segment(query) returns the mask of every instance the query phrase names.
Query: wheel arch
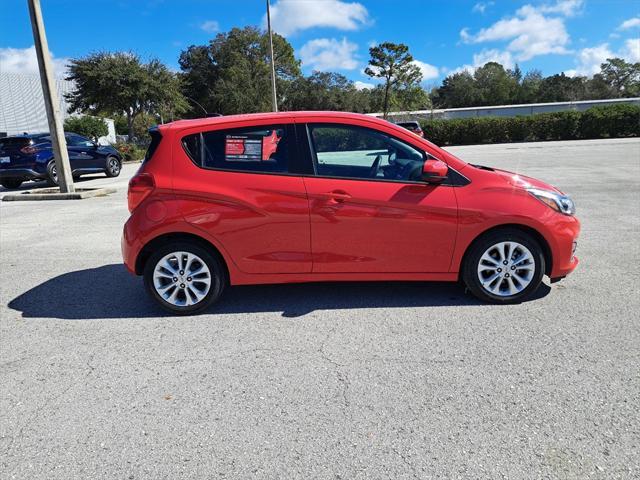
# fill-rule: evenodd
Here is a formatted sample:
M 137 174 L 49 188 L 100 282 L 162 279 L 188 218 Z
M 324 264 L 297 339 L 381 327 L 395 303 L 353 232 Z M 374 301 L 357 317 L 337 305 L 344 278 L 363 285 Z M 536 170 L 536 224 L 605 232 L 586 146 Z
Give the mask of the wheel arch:
M 474 245 L 484 237 L 498 231 L 507 229 L 512 230 L 517 230 L 530 235 L 539 243 L 543 251 L 545 262 L 545 274 L 550 275 L 552 271 L 553 261 L 553 257 L 551 248 L 545 237 L 540 232 L 534 228 L 526 225 L 515 223 L 507 223 L 493 226 L 478 234 L 467 246 L 462 257 L 458 270 L 459 279 L 462 278 L 463 269 L 468 255 Z
M 135 274 L 142 275 L 147 261 L 154 251 L 161 246 L 179 241 L 185 241 L 194 243 L 209 251 L 216 256 L 224 267 L 227 279 L 229 279 L 229 268 L 224 257 L 215 245 L 204 238 L 195 234 L 184 232 L 173 232 L 160 235 L 154 238 L 144 245 L 136 257 L 135 266 Z

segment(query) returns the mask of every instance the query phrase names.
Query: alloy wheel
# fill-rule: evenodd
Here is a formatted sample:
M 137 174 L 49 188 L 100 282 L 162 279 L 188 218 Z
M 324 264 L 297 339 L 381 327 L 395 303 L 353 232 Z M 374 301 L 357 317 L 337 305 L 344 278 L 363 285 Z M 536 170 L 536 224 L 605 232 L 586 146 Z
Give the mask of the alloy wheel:
M 535 260 L 530 250 L 520 243 L 513 241 L 503 241 L 490 246 L 483 254 L 478 262 L 477 273 L 481 285 L 488 292 L 494 295 L 505 297 L 516 295 L 525 289 L 533 280 L 535 272 Z
M 184 251 L 176 251 L 162 257 L 155 266 L 153 274 L 153 286 L 160 297 L 165 301 L 173 306 L 182 307 L 198 304 L 207 296 L 212 284 L 211 273 L 206 263 L 198 256 L 192 253 Z
M 108 168 L 111 175 L 116 176 L 119 174 L 120 170 L 120 164 L 116 158 L 111 158 L 109 159 Z

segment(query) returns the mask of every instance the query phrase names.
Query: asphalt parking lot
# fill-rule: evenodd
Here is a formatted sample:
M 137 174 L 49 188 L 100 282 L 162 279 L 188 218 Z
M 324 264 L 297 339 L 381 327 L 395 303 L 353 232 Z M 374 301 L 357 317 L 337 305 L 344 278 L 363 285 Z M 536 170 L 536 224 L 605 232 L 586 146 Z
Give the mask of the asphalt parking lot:
M 145 294 L 141 280 L 128 275 L 121 264 L 119 236 L 126 217 L 126 182 L 137 166 L 127 164 L 120 179 L 95 178 L 81 183 L 116 186 L 116 195 L 79 201 L 2 202 L 0 210 L 0 478 L 46 479 L 95 478 L 319 478 L 330 479 L 385 478 L 638 478 L 640 474 L 640 281 L 640 139 L 611 140 L 459 147 L 450 149 L 467 161 L 514 170 L 553 183 L 574 197 L 583 226 L 578 248 L 579 269 L 561 283 L 542 287 L 535 300 L 518 305 L 497 307 L 478 303 L 457 285 L 420 283 L 322 284 L 231 288 L 220 305 L 204 315 L 184 318 L 165 317 Z

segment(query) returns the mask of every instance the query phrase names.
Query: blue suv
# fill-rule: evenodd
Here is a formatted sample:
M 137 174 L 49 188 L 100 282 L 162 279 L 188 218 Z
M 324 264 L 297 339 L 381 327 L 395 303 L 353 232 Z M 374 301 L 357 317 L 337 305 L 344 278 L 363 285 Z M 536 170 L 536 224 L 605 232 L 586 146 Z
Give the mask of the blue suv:
M 47 133 L 40 134 L 29 134 L 0 138 L 0 184 L 4 187 L 10 189 L 18 188 L 25 180 L 48 180 L 49 184 L 58 185 L 58 180 L 52 147 L 51 136 Z M 122 158 L 116 149 L 109 145 L 100 145 L 83 136 L 73 133 L 65 133 L 69 158 L 74 180 L 84 174 L 105 173 L 109 177 L 116 177 L 120 174 Z

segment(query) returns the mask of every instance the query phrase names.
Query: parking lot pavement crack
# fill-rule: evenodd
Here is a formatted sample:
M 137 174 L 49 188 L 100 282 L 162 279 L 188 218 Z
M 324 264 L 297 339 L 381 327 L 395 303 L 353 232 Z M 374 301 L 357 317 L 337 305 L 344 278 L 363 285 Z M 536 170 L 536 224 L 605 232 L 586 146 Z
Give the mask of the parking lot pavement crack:
M 404 464 L 408 466 L 411 471 L 413 479 L 414 478 L 420 478 L 420 477 L 416 468 L 403 453 L 400 452 L 397 448 L 393 447 L 390 449 L 401 459 Z
M 335 333 L 336 329 L 334 326 L 325 336 L 319 345 L 318 352 L 322 359 L 333 367 L 338 382 L 341 386 L 341 392 L 342 402 L 346 413 L 349 418 L 352 418 L 352 414 L 350 410 L 351 404 L 349 397 L 350 380 L 348 375 L 344 370 L 345 365 L 334 360 L 326 351 L 326 344 L 330 337 Z
M 33 415 L 28 418 L 26 422 L 21 426 L 16 435 L 12 436 L 6 447 L 5 453 L 8 454 L 12 448 L 16 438 L 22 438 L 24 431 L 39 419 L 44 412 L 46 406 L 50 408 L 56 405 L 57 401 L 61 398 L 75 386 L 81 384 L 85 384 L 88 377 L 94 372 L 95 368 L 92 364 L 94 355 L 92 353 L 85 362 L 88 369 L 82 377 L 82 378 L 77 381 L 72 381 L 59 393 L 51 396 L 41 403 L 34 411 Z M 17 464 L 8 472 L 9 476 L 14 472 L 19 465 Z
M 224 354 L 222 355 L 207 357 L 189 357 L 162 361 L 157 363 L 164 365 L 170 365 L 195 362 L 208 362 L 227 359 L 257 353 L 283 353 L 292 355 L 296 355 L 307 352 L 306 350 L 294 350 L 279 348 L 253 348 Z

